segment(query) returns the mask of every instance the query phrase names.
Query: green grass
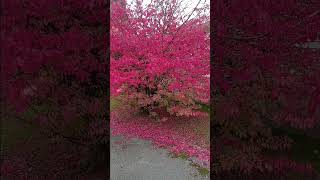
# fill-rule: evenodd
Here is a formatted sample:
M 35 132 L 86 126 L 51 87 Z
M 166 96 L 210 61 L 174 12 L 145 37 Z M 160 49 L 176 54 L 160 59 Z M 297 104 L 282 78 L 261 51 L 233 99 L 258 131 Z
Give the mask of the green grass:
M 205 112 L 207 112 L 209 115 L 210 111 L 210 106 L 206 104 L 204 104 L 200 102 L 196 102 L 196 104 L 200 105 L 200 111 Z
M 190 163 L 190 165 L 196 168 L 201 176 L 207 176 L 211 173 L 210 172 L 207 168 L 202 167 L 195 163 Z
M 206 168 L 202 167 L 199 165 L 195 163 L 191 162 L 190 165 L 196 168 L 201 176 L 205 176 L 209 175 L 210 171 Z M 188 160 L 189 156 L 185 153 L 180 153 L 178 154 L 174 153 L 170 153 L 170 157 L 173 158 L 177 158 L 185 160 Z
M 120 106 L 121 104 L 120 105 L 120 100 L 114 97 L 111 97 L 110 100 L 110 111 L 114 110 Z
M 177 154 L 175 153 L 171 153 L 171 157 L 174 158 L 179 158 L 184 160 L 188 160 L 189 156 L 185 153 L 181 153 Z

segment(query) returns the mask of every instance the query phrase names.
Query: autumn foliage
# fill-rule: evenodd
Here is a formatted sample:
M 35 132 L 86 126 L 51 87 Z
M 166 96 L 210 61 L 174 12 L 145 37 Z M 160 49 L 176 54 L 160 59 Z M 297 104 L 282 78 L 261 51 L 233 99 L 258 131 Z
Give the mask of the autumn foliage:
M 197 9 L 195 13 L 198 16 L 184 20 L 180 20 L 181 14 L 177 14 L 179 7 L 178 1 L 167 0 L 165 1 L 155 1 L 144 7 L 141 1 L 137 1 L 134 7 L 125 6 L 120 3 L 113 3 L 111 9 L 111 64 L 110 73 L 111 93 L 115 96 L 121 95 L 125 98 L 126 102 L 130 102 L 143 110 L 154 114 L 162 110 L 173 115 L 182 116 L 194 116 L 198 115 L 199 103 L 209 104 L 209 73 L 210 69 L 209 58 L 209 26 L 208 15 L 204 14 L 201 8 Z
M 107 51 L 107 18 L 108 14 L 106 1 L 73 1 L 69 0 L 65 1 L 48 0 L 32 1 L 8 0 L 10 1 L 1 1 L 1 92 L 3 116 L 7 116 L 18 121 L 23 127 L 25 123 L 36 125 L 38 131 L 51 138 L 48 142 L 59 141 L 61 146 L 67 141 L 84 148 L 81 150 L 92 149 L 103 146 L 109 141 L 106 119 L 108 115 L 104 109 L 108 109 L 108 84 L 109 80 L 106 75 L 108 70 Z M 5 172 L 0 173 L 8 178 L 29 179 L 34 179 L 39 176 L 37 168 L 44 168 L 40 171 L 48 176 L 58 170 L 59 166 L 49 168 L 44 165 L 31 166 L 35 172 L 26 172 L 29 167 L 25 167 Z M 59 157 L 64 160 L 72 148 L 65 148 Z M 36 150 L 39 158 L 44 151 Z M 10 165 L 14 166 L 13 158 L 8 160 Z M 71 173 L 72 168 L 64 167 Z M 48 164 L 53 165 L 57 158 Z M 62 171 L 57 172 L 60 176 Z M 25 162 L 26 159 L 19 159 Z M 53 152 L 57 154 L 58 150 Z M 107 148 L 103 150 L 107 152 Z
M 34 123 L 40 125 L 40 129 L 50 137 L 57 137 L 88 148 L 107 150 L 106 145 L 109 140 L 106 124 L 109 94 L 108 63 L 105 58 L 110 56 L 110 91 L 113 96 L 120 96 L 137 107 L 152 114 L 163 110 L 177 116 L 198 116 L 199 104 L 209 104 L 209 86 L 211 86 L 212 137 L 211 171 L 216 175 L 222 177 L 231 172 L 267 174 L 282 176 L 292 179 L 305 175 L 312 180 L 315 171 L 311 164 L 296 162 L 286 155 L 294 145 L 295 140 L 285 133 L 288 128 L 307 133 L 319 125 L 320 115 L 320 51 L 309 44 L 319 40 L 320 25 L 320 2 L 316 0 L 284 0 L 280 1 L 260 0 L 214 0 L 211 6 L 211 35 L 209 31 L 209 17 L 203 12 L 206 7 L 195 9 L 196 16 L 181 18 L 176 12 L 179 7 L 175 0 L 165 0 L 162 9 L 160 1 L 155 1 L 145 8 L 139 0 L 137 6 L 129 8 L 120 3 L 113 2 L 111 7 L 110 44 L 110 54 L 107 54 L 107 20 L 106 1 L 94 0 L 67 0 L 63 1 L 49 0 L 27 1 L 7 0 L 1 2 L 1 103 L 5 104 L 1 110 L 15 110 L 0 113 L 13 115 L 23 123 Z M 26 171 L 31 165 L 19 158 L 6 161 L 0 173 L 9 177 L 34 179 L 33 174 Z M 60 167 L 49 167 L 46 173 L 51 173 L 61 171 Z M 210 75 L 210 60 L 209 44 L 210 38 L 212 54 Z M 74 167 L 63 168 L 69 170 Z
M 3 1 L 2 6 L 3 12 L 1 18 L 2 28 L 1 35 L 2 39 L 1 56 L 1 75 L 5 100 L 9 105 L 14 107 L 18 113 L 30 113 L 35 115 L 34 119 L 38 119 L 43 123 L 48 123 L 51 121 L 41 118 L 48 118 L 47 114 L 50 110 L 55 111 L 51 115 L 52 119 L 56 121 L 61 118 L 60 123 L 67 123 L 85 115 L 92 117 L 102 118 L 101 112 L 105 103 L 102 97 L 106 96 L 108 79 L 104 76 L 107 71 L 107 62 L 105 59 L 107 45 L 103 41 L 106 37 L 106 28 L 107 22 L 103 21 L 107 15 L 104 9 L 104 2 L 94 1 L 90 3 L 67 1 L 33 1 L 23 3 L 15 1 Z
M 217 0 L 212 3 L 212 16 L 213 33 L 211 37 L 213 41 L 212 48 L 213 53 L 212 74 L 212 101 L 214 113 L 213 124 L 215 136 L 213 140 L 215 157 L 212 161 L 217 171 L 230 171 L 239 170 L 243 172 L 252 172 L 257 170 L 261 172 L 276 172 L 276 169 L 289 172 L 280 175 L 284 177 L 294 172 L 300 174 L 309 174 L 310 171 L 298 172 L 297 168 L 287 169 L 295 163 L 286 156 L 280 161 L 274 159 L 269 161 L 270 151 L 276 154 L 290 152 L 290 148 L 294 145 L 294 141 L 284 133 L 276 134 L 276 129 L 290 128 L 301 131 L 312 129 L 319 124 L 320 117 L 319 100 L 320 85 L 319 81 L 320 73 L 319 64 L 320 51 L 309 44 L 319 40 L 320 8 L 319 1 L 286 0 L 277 2 L 262 0 L 243 1 L 239 0 Z M 268 164 L 275 161 L 284 163 L 282 167 Z

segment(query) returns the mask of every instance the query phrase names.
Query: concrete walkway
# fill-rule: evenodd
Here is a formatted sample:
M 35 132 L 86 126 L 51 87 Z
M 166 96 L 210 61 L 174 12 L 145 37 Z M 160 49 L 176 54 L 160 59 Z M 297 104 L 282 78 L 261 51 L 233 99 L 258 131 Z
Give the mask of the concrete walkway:
M 116 137 L 111 137 L 110 152 L 111 150 L 111 180 L 208 180 L 211 178 L 201 176 L 196 168 L 190 165 L 190 161 L 185 160 L 177 158 L 171 158 L 169 155 L 167 150 L 158 148 L 156 149 L 152 146 L 151 142 L 143 140 L 138 139 L 134 139 L 130 140 L 124 144 L 118 144 L 123 139 L 118 136 Z

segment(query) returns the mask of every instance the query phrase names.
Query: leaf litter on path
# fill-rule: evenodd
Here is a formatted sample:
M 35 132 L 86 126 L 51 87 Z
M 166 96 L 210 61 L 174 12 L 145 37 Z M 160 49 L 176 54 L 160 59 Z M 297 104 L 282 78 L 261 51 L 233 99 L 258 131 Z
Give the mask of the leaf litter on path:
M 209 117 L 195 118 L 184 118 L 169 119 L 164 122 L 158 122 L 145 116 L 138 115 L 127 109 L 122 109 L 120 108 L 111 112 L 110 121 L 111 134 L 114 136 L 120 135 L 129 138 L 138 138 L 152 141 L 156 148 L 162 147 L 168 149 L 171 153 L 178 154 L 185 153 L 189 158 L 189 159 L 194 161 L 202 167 L 209 168 L 210 160 L 210 139 L 209 133 L 210 123 Z

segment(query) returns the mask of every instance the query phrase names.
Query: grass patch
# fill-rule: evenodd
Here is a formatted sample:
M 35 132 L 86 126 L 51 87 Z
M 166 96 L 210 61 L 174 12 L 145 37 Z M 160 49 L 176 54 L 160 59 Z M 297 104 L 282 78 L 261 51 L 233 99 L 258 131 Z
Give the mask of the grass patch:
M 114 97 L 111 97 L 110 100 L 110 111 L 115 110 L 117 108 L 121 105 L 120 100 Z
M 199 165 L 195 163 L 190 163 L 190 165 L 196 168 L 201 176 L 208 176 L 210 172 L 207 168 L 202 167 Z M 185 153 L 170 153 L 172 159 L 173 158 L 179 158 L 184 160 L 188 160 L 189 156 Z
M 179 158 L 184 160 L 188 160 L 189 156 L 185 153 L 181 153 L 177 154 L 175 153 L 171 153 L 171 157 L 174 158 Z
M 202 167 L 195 163 L 191 163 L 190 165 L 196 168 L 201 176 L 208 176 L 210 172 L 207 168 Z
M 200 105 L 200 111 L 205 112 L 209 114 L 210 114 L 210 106 L 206 104 L 200 102 L 196 102 L 196 104 Z

